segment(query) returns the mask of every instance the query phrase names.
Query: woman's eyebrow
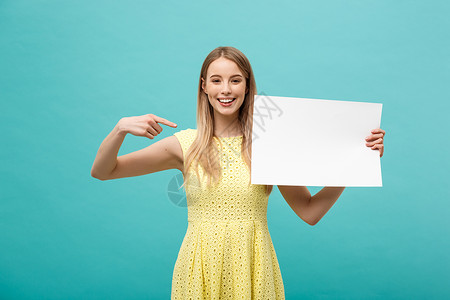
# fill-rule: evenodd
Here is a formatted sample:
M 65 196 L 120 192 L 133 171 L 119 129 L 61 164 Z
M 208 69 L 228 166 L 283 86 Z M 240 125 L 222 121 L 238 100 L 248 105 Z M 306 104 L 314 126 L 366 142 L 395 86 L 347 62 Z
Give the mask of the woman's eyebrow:
M 243 77 L 243 76 L 239 74 L 235 74 L 230 77 L 240 76 L 238 77 Z M 210 76 L 210 78 L 214 76 L 222 77 L 220 75 L 214 74 Z

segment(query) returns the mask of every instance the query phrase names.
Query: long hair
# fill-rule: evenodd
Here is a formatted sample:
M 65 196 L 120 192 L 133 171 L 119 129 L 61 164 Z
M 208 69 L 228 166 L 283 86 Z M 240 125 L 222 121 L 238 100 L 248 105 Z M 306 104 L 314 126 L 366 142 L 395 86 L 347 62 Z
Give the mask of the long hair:
M 198 170 L 199 163 L 208 178 L 208 186 L 213 180 L 216 184 L 220 179 L 221 173 L 221 169 L 218 150 L 214 141 L 214 110 L 208 99 L 208 95 L 202 90 L 202 78 L 206 80 L 207 71 L 210 64 L 218 58 L 223 57 L 235 62 L 243 74 L 245 78 L 248 91 L 240 108 L 237 121 L 243 134 L 242 141 L 241 154 L 250 173 L 251 167 L 251 150 L 254 97 L 257 93 L 253 70 L 249 61 L 243 53 L 234 47 L 217 47 L 207 55 L 203 63 L 200 73 L 197 101 L 197 134 L 196 138 L 186 153 L 186 158 L 185 167 L 183 171 L 184 179 L 184 186 L 188 180 L 189 174 L 188 169 L 193 166 L 199 179 Z M 274 185 L 266 185 L 266 194 L 270 194 Z

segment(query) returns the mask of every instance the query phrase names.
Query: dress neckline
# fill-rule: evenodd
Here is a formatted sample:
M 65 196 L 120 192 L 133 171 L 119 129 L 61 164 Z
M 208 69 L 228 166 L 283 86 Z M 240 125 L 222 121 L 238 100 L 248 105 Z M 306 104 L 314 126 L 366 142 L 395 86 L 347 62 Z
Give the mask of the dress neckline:
M 226 137 L 219 137 L 215 136 L 220 139 L 226 139 L 237 138 L 241 138 L 244 136 L 242 135 L 238 136 Z

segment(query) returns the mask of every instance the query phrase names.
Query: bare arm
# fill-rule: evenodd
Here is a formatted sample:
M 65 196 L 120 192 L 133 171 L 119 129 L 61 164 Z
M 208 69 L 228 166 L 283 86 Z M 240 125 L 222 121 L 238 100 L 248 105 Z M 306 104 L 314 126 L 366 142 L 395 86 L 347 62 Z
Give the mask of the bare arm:
M 143 149 L 118 157 L 116 157 L 127 133 L 131 133 L 138 136 L 144 136 L 152 139 L 162 131 L 162 128 L 156 123 L 159 122 L 175 128 L 176 124 L 151 114 L 141 116 L 125 118 L 121 119 L 111 132 L 102 143 L 98 151 L 91 170 L 91 176 L 101 180 L 107 180 L 119 178 L 137 176 L 174 168 L 182 170 L 183 164 L 183 159 L 181 147 L 176 137 L 170 136 L 158 141 Z
M 98 179 L 102 179 L 112 172 L 116 166 L 117 162 L 117 156 L 120 148 L 127 133 L 121 130 L 118 123 L 114 128 L 108 135 L 101 144 L 98 151 L 91 170 L 91 176 Z
M 283 197 L 291 208 L 302 220 L 311 225 L 310 217 L 306 211 L 308 207 L 311 197 L 309 190 L 304 186 L 285 186 L 279 185 L 277 186 Z
M 329 210 L 334 204 L 342 193 L 345 187 L 324 187 L 312 197 L 306 186 L 280 186 L 279 184 L 278 188 L 286 201 L 293 211 L 304 221 L 310 225 L 315 225 Z

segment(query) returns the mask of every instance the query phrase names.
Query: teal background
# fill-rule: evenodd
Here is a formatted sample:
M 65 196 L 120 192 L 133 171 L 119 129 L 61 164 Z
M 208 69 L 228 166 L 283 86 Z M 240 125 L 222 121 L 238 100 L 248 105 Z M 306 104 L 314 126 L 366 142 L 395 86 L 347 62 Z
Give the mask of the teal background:
M 281 268 L 287 299 L 448 299 L 449 249 L 449 126 L 448 122 L 450 69 L 449 17 L 450 7 L 448 1 L 218 1 L 45 1 L 1 0 L 0 5 L 1 188 L 0 193 L 0 299 L 169 299 L 173 267 L 187 227 L 187 210 L 172 203 L 166 194 L 169 181 L 180 172 L 175 169 L 142 176 L 101 182 L 89 175 L 98 147 L 121 117 L 152 113 L 177 123 L 176 129 L 165 126 L 158 140 L 185 128 L 195 128 L 196 94 L 200 67 L 207 54 L 217 46 L 234 46 L 246 54 L 254 69 L 258 90 L 269 95 L 383 103 L 382 128 L 386 130 L 382 188 L 347 188 L 334 206 L 316 226 L 309 226 L 295 215 L 276 188 L 270 197 L 268 211 L 269 227 Z M 121 155 L 144 148 L 154 141 L 128 134 L 120 150 Z

